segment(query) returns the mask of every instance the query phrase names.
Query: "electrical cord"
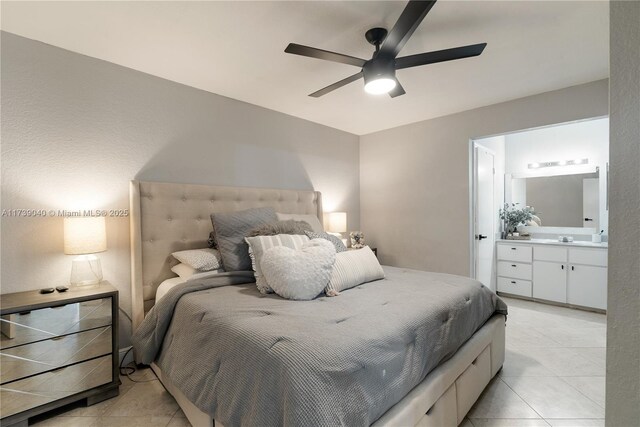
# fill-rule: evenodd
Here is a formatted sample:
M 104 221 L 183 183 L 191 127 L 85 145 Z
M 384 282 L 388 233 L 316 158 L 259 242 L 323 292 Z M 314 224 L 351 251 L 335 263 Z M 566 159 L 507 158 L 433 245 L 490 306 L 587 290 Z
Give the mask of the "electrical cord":
M 122 307 L 118 307 L 120 312 L 131 322 L 132 322 L 132 318 L 129 315 Z
M 131 377 L 137 370 L 135 366 L 135 362 L 131 362 L 130 364 L 122 366 L 129 352 L 134 348 L 130 347 L 125 354 L 121 362 L 119 367 L 119 371 L 120 375 L 125 375 L 130 380 L 135 383 L 144 383 L 148 382 L 157 381 L 157 378 L 146 380 L 138 380 Z

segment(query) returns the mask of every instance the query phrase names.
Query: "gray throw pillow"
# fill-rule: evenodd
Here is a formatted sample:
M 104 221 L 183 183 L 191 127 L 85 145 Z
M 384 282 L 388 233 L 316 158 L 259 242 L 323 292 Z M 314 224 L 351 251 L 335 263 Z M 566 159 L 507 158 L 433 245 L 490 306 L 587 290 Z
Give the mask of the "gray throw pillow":
M 222 259 L 225 271 L 250 271 L 252 267 L 251 259 L 248 252 L 248 246 L 244 239 L 247 234 L 252 230 L 264 225 L 278 221 L 274 208 L 256 208 L 228 213 L 215 213 L 211 214 L 211 218 L 214 230 L 216 246 L 220 252 Z
M 313 230 L 311 226 L 305 221 L 285 220 L 264 225 L 250 231 L 247 237 L 264 236 L 270 236 L 282 234 L 293 235 L 305 235 L 306 231 L 312 232 Z
M 319 238 L 325 239 L 331 242 L 334 246 L 336 250 L 336 253 L 345 252 L 347 249 L 342 240 L 335 236 L 324 232 L 318 233 L 320 232 L 307 231 L 306 234 L 310 239 L 314 239 Z

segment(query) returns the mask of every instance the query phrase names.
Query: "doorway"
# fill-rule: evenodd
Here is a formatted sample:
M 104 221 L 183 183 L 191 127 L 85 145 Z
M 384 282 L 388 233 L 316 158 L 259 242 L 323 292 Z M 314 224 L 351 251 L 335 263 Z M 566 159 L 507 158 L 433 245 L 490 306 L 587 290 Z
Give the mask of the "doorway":
M 608 225 L 608 118 L 604 117 L 508 133 L 501 135 L 471 139 L 469 144 L 470 208 L 469 236 L 470 252 L 470 275 L 495 291 L 497 286 L 496 242 L 502 237 L 503 225 L 499 217 L 499 210 L 507 203 L 522 207 L 531 207 L 535 215 L 534 221 L 520 226 L 518 230 L 536 239 L 557 240 L 560 235 L 576 241 L 590 242 L 596 233 L 597 240 L 606 242 Z

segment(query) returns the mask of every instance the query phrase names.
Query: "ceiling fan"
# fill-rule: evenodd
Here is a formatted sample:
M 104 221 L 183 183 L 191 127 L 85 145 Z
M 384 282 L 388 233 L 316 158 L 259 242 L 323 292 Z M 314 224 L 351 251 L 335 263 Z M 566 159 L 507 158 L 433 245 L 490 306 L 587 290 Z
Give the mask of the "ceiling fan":
M 436 1 L 424 1 L 410 0 L 393 28 L 389 33 L 383 28 L 372 28 L 365 33 L 366 40 L 375 47 L 375 51 L 369 60 L 292 43 L 287 46 L 284 52 L 361 67 L 361 71 L 315 92 L 308 95 L 316 98 L 322 96 L 363 77 L 365 84 L 365 91 L 372 94 L 381 94 L 388 93 L 392 98 L 405 94 L 405 91 L 395 76 L 396 70 L 481 55 L 487 43 L 482 43 L 401 57 L 397 57 L 399 53 Z

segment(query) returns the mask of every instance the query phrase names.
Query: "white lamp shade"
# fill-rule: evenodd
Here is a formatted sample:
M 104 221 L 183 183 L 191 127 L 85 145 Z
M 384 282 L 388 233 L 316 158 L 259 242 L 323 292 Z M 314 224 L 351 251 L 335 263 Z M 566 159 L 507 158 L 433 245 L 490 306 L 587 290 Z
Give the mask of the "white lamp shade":
M 328 226 L 328 231 L 335 233 L 341 233 L 347 231 L 347 216 L 346 212 L 333 212 L 328 214 L 329 223 Z
M 66 217 L 64 220 L 64 253 L 74 255 L 90 254 L 104 251 L 107 249 L 106 244 L 106 229 L 104 217 Z

